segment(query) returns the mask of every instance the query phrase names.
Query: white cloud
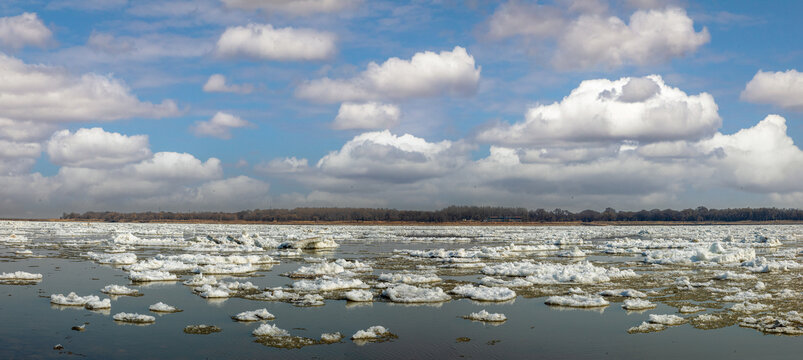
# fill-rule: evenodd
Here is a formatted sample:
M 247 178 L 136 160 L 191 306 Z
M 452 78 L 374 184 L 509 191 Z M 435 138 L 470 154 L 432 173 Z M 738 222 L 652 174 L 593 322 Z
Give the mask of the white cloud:
M 32 45 L 40 47 L 44 47 L 51 41 L 52 35 L 51 31 L 46 27 L 38 17 L 36 13 L 26 13 L 17 16 L 7 17 L 0 17 L 0 46 L 14 49 L 18 49 L 28 45 Z
M 365 71 L 350 79 L 336 79 L 324 78 L 312 81 L 302 85 L 296 90 L 296 95 L 313 101 L 326 102 L 361 101 L 387 99 L 402 99 L 445 95 L 466 96 L 475 94 L 479 82 L 481 68 L 475 65 L 474 59 L 464 48 L 457 46 L 452 50 L 436 53 L 428 51 L 416 53 L 409 61 L 393 57 L 381 64 L 371 62 Z
M 565 28 L 566 20 L 562 12 L 559 8 L 552 6 L 533 3 L 526 3 L 514 1 L 502 4 L 489 19 L 489 37 L 499 39 L 518 35 L 522 35 L 540 37 L 550 37 L 557 36 Z
M 693 26 L 693 20 L 687 16 L 685 10 L 678 8 L 668 8 L 661 10 L 640 10 L 631 15 L 629 24 L 616 17 L 605 17 L 597 15 L 582 15 L 570 24 L 559 40 L 559 46 L 552 63 L 558 68 L 589 68 L 597 66 L 616 67 L 628 64 L 644 65 L 664 62 L 674 57 L 679 57 L 693 52 L 710 41 L 710 36 L 706 28 L 696 33 Z
M 62 69 L 43 65 L 29 65 L 15 58 L 0 54 L 0 116 L 17 121 L 66 122 L 83 121 L 107 121 L 135 117 L 158 118 L 177 115 L 179 111 L 174 101 L 166 100 L 159 104 L 143 102 L 136 98 L 125 84 L 113 77 L 90 73 L 79 76 L 71 75 Z
M 749 102 L 769 104 L 796 111 L 803 111 L 803 74 L 796 70 L 792 69 L 784 72 L 766 72 L 759 70 L 741 93 L 741 99 Z
M 687 139 L 694 140 L 712 135 L 721 124 L 717 106 L 712 96 L 706 93 L 690 96 L 679 89 L 667 86 L 660 76 L 652 75 L 644 78 L 624 78 L 614 81 L 602 79 L 584 81 L 561 101 L 548 105 L 539 105 L 528 110 L 524 121 L 513 124 L 497 124 L 480 131 L 476 138 L 481 141 L 498 144 L 531 145 L 551 145 L 578 142 L 618 142 L 627 140 L 644 143 Z
M 282 12 L 297 15 L 307 15 L 315 13 L 328 13 L 337 12 L 351 8 L 363 1 L 361 0 L 221 0 L 227 7 L 252 10 L 260 9 L 261 10 Z
M 222 139 L 231 139 L 231 128 L 251 127 L 253 124 L 236 116 L 222 112 L 217 112 L 209 121 L 197 122 L 190 130 L 197 136 L 205 136 L 214 137 Z
M 718 173 L 716 178 L 733 187 L 761 193 L 779 193 L 803 190 L 803 184 L 800 180 L 803 176 L 803 152 L 795 145 L 793 140 L 787 134 L 786 120 L 782 117 L 777 115 L 769 115 L 753 127 L 741 130 L 731 135 L 717 134 L 709 140 L 702 141 L 698 146 L 702 151 L 711 152 L 718 156 L 709 157 L 709 162 L 717 168 Z
M 565 8 L 554 5 L 545 5 L 510 2 L 501 5 L 488 20 L 488 36 L 493 39 L 501 39 L 516 36 L 536 40 L 535 44 L 546 43 L 554 47 L 552 62 L 554 67 L 564 69 L 591 69 L 601 67 L 611 68 L 626 65 L 646 65 L 665 62 L 674 57 L 680 57 L 693 52 L 711 40 L 706 27 L 696 33 L 693 21 L 682 8 L 674 7 L 636 10 L 630 17 L 628 23 L 616 16 L 606 15 L 607 7 L 595 1 L 572 2 Z M 535 53 L 547 53 L 549 48 L 541 46 Z
M 308 164 L 308 160 L 304 158 L 287 157 L 285 158 L 280 158 L 274 159 L 266 163 L 262 163 L 255 166 L 255 170 L 258 172 L 270 175 L 285 174 L 305 172 L 309 170 Z
M 43 140 L 50 136 L 56 128 L 54 124 L 42 123 L 31 121 L 17 121 L 5 118 L 0 118 L 0 138 L 4 138 L 17 141 L 26 141 Z
M 220 74 L 212 74 L 209 78 L 203 87 L 203 91 L 208 92 L 223 92 L 243 94 L 248 94 L 252 92 L 254 88 L 252 84 L 226 84 L 226 79 L 224 75 Z
M 275 28 L 269 24 L 252 24 L 244 26 L 228 27 L 220 37 L 217 43 L 216 51 L 218 55 L 226 57 L 235 57 L 242 56 L 257 59 L 285 61 L 306 60 L 321 60 L 329 58 L 336 52 L 335 35 L 331 33 L 302 28 L 287 27 L 283 28 Z
M 379 129 L 390 128 L 398 124 L 401 112 L 398 106 L 391 104 L 385 104 L 374 102 L 366 103 L 345 103 L 341 104 L 338 114 L 333 122 L 332 127 L 339 130 L 352 129 Z
M 127 136 L 119 133 L 107 132 L 98 127 L 89 129 L 83 128 L 73 133 L 68 130 L 62 130 L 53 134 L 47 144 L 47 152 L 52 163 L 65 166 L 93 168 L 102 168 L 118 166 L 143 160 L 152 156 L 147 135 L 141 135 Z
M 164 152 L 158 152 L 151 158 L 132 165 L 124 171 L 134 177 L 165 180 L 203 180 L 220 178 L 223 174 L 220 160 L 216 158 L 209 158 L 205 163 L 188 153 Z
M 128 0 L 55 0 L 48 3 L 47 9 L 57 10 L 67 8 L 96 11 L 101 10 L 108 10 L 125 6 L 128 2 Z
M 363 178 L 375 181 L 397 183 L 408 183 L 431 177 L 439 176 L 449 172 L 460 166 L 467 159 L 463 148 L 447 140 L 435 143 L 408 134 L 397 136 L 386 131 L 362 133 L 345 144 L 340 150 L 331 152 L 319 160 L 316 166 L 324 174 L 339 178 Z

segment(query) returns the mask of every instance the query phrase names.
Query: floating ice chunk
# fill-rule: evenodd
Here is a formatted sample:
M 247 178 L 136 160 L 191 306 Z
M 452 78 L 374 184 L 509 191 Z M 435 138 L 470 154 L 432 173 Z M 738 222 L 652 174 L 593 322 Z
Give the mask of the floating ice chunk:
M 156 303 L 149 306 L 149 310 L 153 312 L 157 312 L 170 313 L 178 312 L 182 311 L 173 306 L 166 304 L 162 302 L 161 302 Z
M 369 302 L 373 300 L 373 295 L 370 291 L 364 290 L 350 290 L 343 295 L 348 301 L 359 302 Z
M 339 246 L 333 239 L 317 237 L 313 238 L 305 239 L 294 241 L 290 241 L 279 244 L 278 247 L 280 249 L 307 249 L 311 250 L 320 249 L 330 249 L 335 248 Z
M 426 274 L 404 273 L 383 273 L 379 275 L 378 280 L 386 282 L 399 283 L 411 284 L 424 283 L 431 283 L 443 281 L 437 275 L 433 274 Z
M 336 332 L 332 333 L 325 333 L 321 334 L 321 342 L 326 343 L 335 343 L 340 341 L 343 337 L 343 335 L 339 332 Z
M 505 301 L 515 299 L 517 295 L 514 291 L 504 287 L 496 287 L 474 286 L 470 284 L 458 286 L 451 290 L 451 293 L 467 297 L 473 300 L 482 301 Z
M 87 252 L 86 256 L 101 264 L 124 265 L 129 265 L 133 264 L 137 262 L 137 258 L 136 254 L 132 253 L 106 254 L 102 253 Z
M 138 295 L 139 291 L 135 289 L 127 288 L 129 287 L 118 285 L 112 284 L 106 286 L 99 291 L 110 295 L 125 296 L 131 296 Z
M 514 287 L 512 288 L 521 287 L 529 287 L 533 285 L 532 283 L 521 278 L 515 278 L 511 280 L 506 280 L 487 276 L 480 279 L 479 284 L 487 286 L 497 286 Z
M 566 296 L 553 296 L 546 299 L 545 304 L 550 305 L 585 308 L 609 306 L 609 302 L 599 296 L 571 295 Z
M 721 243 L 717 242 L 707 247 L 699 247 L 679 249 L 657 250 L 645 251 L 645 258 L 643 262 L 653 264 L 680 264 L 687 265 L 705 262 L 709 263 L 726 264 L 749 261 L 756 257 L 755 250 L 751 248 L 725 247 Z
M 531 245 L 519 244 L 511 243 L 508 247 L 508 251 L 519 252 L 528 252 L 545 251 L 549 251 L 558 250 L 560 247 L 550 244 L 543 244 Z
M 773 295 L 769 294 L 760 294 L 754 293 L 751 289 L 746 291 L 741 291 L 735 294 L 730 295 L 723 297 L 722 301 L 735 302 L 742 302 L 752 300 L 771 299 Z
M 130 233 L 121 233 L 123 234 L 118 234 L 112 241 L 113 243 L 118 244 L 139 244 L 141 240 L 140 238 Z
M 479 312 L 470 313 L 469 315 L 463 316 L 466 319 L 477 321 L 492 322 L 503 322 L 507 320 L 507 318 L 504 314 L 500 313 L 489 313 L 484 309 Z
M 790 260 L 782 260 L 778 261 L 774 260 L 769 260 L 764 257 L 758 257 L 749 261 L 744 261 L 741 265 L 750 271 L 759 273 L 782 272 L 803 268 L 803 264 Z
M 99 300 L 93 300 L 89 301 L 84 304 L 85 308 L 89 310 L 99 310 L 110 309 L 111 307 L 111 303 L 110 299 L 106 298 L 107 299 Z
M 22 271 L 16 271 L 12 273 L 0 273 L 0 281 L 38 281 L 43 278 L 43 274 L 34 273 L 30 273 Z
M 567 290 L 567 294 L 570 295 L 575 294 L 582 295 L 580 294 L 585 294 L 585 292 L 582 288 L 578 287 L 572 287 Z
M 246 322 L 266 320 L 271 320 L 275 319 L 275 316 L 269 312 L 264 308 L 256 310 L 241 312 L 231 317 L 235 320 Z
M 325 305 L 324 299 L 321 295 L 315 294 L 308 294 L 299 297 L 292 301 L 293 305 L 301 307 L 308 307 L 321 306 Z
M 113 315 L 113 319 L 116 321 L 132 323 L 151 323 L 155 322 L 155 317 L 147 315 L 144 315 L 136 313 L 129 313 L 121 312 Z
M 704 307 L 694 306 L 682 306 L 679 310 L 680 313 L 694 313 L 702 311 L 706 310 L 705 309 Z
M 693 290 L 694 288 L 705 287 L 710 287 L 713 283 L 712 281 L 704 282 L 691 282 L 689 278 L 685 276 L 676 278 L 674 283 L 678 289 L 685 290 Z
M 351 338 L 353 340 L 369 340 L 380 339 L 392 335 L 388 329 L 382 326 L 376 325 L 377 326 L 372 326 L 365 330 L 360 330 L 355 333 Z
M 149 270 L 147 271 L 138 272 L 136 271 L 131 271 L 129 274 L 129 279 L 135 282 L 143 282 L 166 281 L 175 281 L 179 279 L 176 275 L 166 271 Z
M 205 276 L 202 274 L 198 274 L 193 276 L 189 279 L 183 282 L 184 285 L 192 286 L 213 285 L 217 284 L 217 278 L 210 276 Z
M 285 249 L 283 250 L 275 251 L 271 253 L 272 256 L 289 257 L 301 256 L 302 252 L 300 249 Z
M 60 294 L 52 294 L 50 298 L 50 302 L 57 305 L 72 306 L 83 306 L 87 303 L 91 301 L 100 301 L 100 298 L 98 296 L 90 295 L 82 297 L 71 291 L 67 296 Z
M 649 314 L 649 322 L 651 323 L 664 325 L 669 326 L 679 325 L 685 322 L 687 320 L 684 318 L 676 315 L 668 314 Z
M 782 316 L 775 317 L 771 316 L 765 316 L 758 319 L 750 317 L 740 319 L 740 326 L 744 327 L 753 328 L 766 333 L 793 335 L 803 335 L 803 318 L 795 311 L 791 311 Z
M 744 302 L 742 303 L 738 303 L 734 305 L 729 309 L 736 312 L 747 313 L 752 313 L 759 312 L 771 309 L 773 305 L 768 305 L 757 303 Z
M 632 289 L 616 289 L 614 290 L 605 290 L 599 293 L 599 295 L 604 296 L 618 296 L 623 297 L 642 298 L 648 295 L 638 290 Z
M 262 324 L 256 329 L 251 333 L 255 336 L 276 337 L 283 337 L 290 336 L 289 332 L 276 326 L 275 324 Z
M 755 284 L 754 289 L 760 291 L 761 291 L 766 289 L 766 285 L 764 282 L 760 281 L 759 281 Z
M 365 283 L 358 279 L 347 279 L 331 277 L 324 277 L 312 280 L 300 280 L 292 284 L 293 289 L 300 291 L 331 291 L 344 289 L 365 288 L 369 287 Z
M 396 286 L 383 290 L 382 295 L 393 302 L 406 303 L 425 303 L 449 301 L 451 297 L 445 293 L 440 287 L 426 288 L 405 284 L 401 284 Z
M 254 272 L 258 270 L 258 268 L 253 266 L 249 263 L 244 265 L 228 264 L 206 265 L 194 268 L 192 271 L 196 273 L 209 274 L 215 275 L 228 274 L 245 274 Z
M 644 310 L 654 308 L 657 306 L 656 304 L 644 299 L 626 299 L 621 307 L 626 310 Z
M 665 325 L 654 323 L 650 323 L 645 321 L 638 326 L 629 328 L 627 331 L 629 333 L 645 333 L 661 331 L 667 327 Z
M 228 287 L 224 286 L 220 286 L 214 287 L 208 284 L 195 289 L 201 297 L 206 298 L 227 298 L 231 296 L 231 291 Z
M 586 253 L 579 249 L 579 248 L 575 246 L 568 250 L 562 251 L 561 251 L 556 254 L 559 257 L 585 257 Z
M 14 252 L 17 255 L 25 256 L 32 255 L 33 253 L 32 251 L 27 249 L 22 249 L 24 250 L 18 250 Z
M 256 300 L 269 301 L 291 301 L 295 300 L 299 298 L 298 294 L 286 291 L 282 289 L 274 289 L 272 290 L 267 290 L 259 294 L 249 295 L 245 298 Z
M 639 277 L 634 271 L 629 269 L 625 270 L 621 270 L 613 267 L 607 269 L 602 267 L 598 267 L 586 261 L 571 264 L 539 263 L 521 262 L 501 263 L 488 266 L 482 269 L 482 273 L 488 275 L 525 276 L 527 281 L 536 284 L 579 283 L 586 284 L 607 282 L 613 279 L 619 279 Z
M 738 273 L 731 271 L 726 271 L 719 274 L 714 277 L 714 279 L 719 280 L 733 280 L 738 281 L 755 279 L 757 276 L 749 274 Z
M 308 266 L 303 266 L 288 275 L 294 277 L 312 277 L 324 275 L 335 275 L 344 273 L 347 270 L 342 266 L 333 262 L 329 263 L 321 263 Z
M 702 314 L 695 317 L 695 321 L 702 322 L 713 322 L 721 320 L 722 319 L 718 316 L 709 314 Z

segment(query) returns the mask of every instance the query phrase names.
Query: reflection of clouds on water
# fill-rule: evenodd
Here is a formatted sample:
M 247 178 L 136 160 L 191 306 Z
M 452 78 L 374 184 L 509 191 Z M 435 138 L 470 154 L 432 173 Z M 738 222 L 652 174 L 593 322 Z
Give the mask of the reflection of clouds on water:
M 373 306 L 373 302 L 362 302 L 346 301 L 345 304 L 345 308 L 348 309 L 355 309 L 360 308 L 371 307 Z
M 218 307 L 222 307 L 228 298 L 208 298 L 204 300 L 206 300 L 207 304 L 212 305 Z

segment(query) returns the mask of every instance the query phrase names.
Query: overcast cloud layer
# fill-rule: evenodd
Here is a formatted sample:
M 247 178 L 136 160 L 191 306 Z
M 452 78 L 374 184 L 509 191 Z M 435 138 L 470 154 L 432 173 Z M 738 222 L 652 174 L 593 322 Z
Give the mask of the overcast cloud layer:
M 32 3 L 13 0 L 0 7 L 0 217 L 52 217 L 75 211 L 233 211 L 266 207 L 351 206 L 433 209 L 455 204 L 518 206 L 529 208 L 616 209 L 767 206 L 799 207 L 803 196 L 803 124 L 803 54 L 793 40 L 803 36 L 796 17 L 803 5 L 705 3 L 585 0 L 408 3 L 350 0 L 202 0 L 194 1 L 56 0 Z

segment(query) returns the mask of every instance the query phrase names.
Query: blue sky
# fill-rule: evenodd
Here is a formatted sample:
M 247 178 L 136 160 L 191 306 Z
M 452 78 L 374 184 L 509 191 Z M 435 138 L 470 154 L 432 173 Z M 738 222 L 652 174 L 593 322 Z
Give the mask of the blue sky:
M 799 207 L 803 196 L 803 152 L 797 147 L 803 136 L 803 88 L 801 30 L 795 15 L 803 10 L 801 2 L 613 0 L 493 1 L 233 0 L 169 1 L 86 0 L 10 1 L 0 3 L 0 200 L 4 217 L 56 216 L 66 211 L 219 210 L 308 206 L 358 206 L 431 209 L 454 204 L 521 206 L 529 208 L 616 209 L 767 206 Z

